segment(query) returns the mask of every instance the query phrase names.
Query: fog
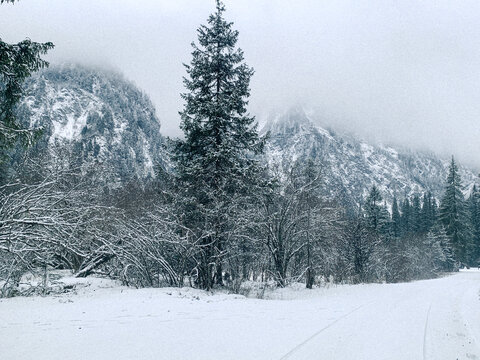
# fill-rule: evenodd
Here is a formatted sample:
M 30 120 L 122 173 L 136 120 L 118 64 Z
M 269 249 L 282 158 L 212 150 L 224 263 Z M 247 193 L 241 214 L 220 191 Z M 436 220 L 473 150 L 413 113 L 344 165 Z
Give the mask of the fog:
M 226 16 L 240 32 L 239 45 L 245 52 L 246 62 L 256 70 L 251 85 L 250 111 L 261 120 L 273 112 L 281 112 L 291 106 L 300 104 L 314 111 L 315 117 L 322 125 L 354 132 L 379 141 L 432 150 L 442 155 L 454 154 L 466 163 L 480 167 L 480 1 L 430 1 L 382 0 L 376 1 L 288 0 L 225 0 L 227 9 Z M 147 93 L 155 104 L 164 135 L 180 136 L 178 112 L 182 105 L 179 94 L 183 91 L 182 78 L 185 74 L 182 64 L 190 61 L 190 43 L 196 39 L 196 29 L 214 9 L 214 0 L 86 0 L 76 1 L 54 0 L 22 0 L 14 5 L 4 4 L 0 6 L 0 35 L 4 41 L 15 42 L 29 36 L 34 41 L 53 41 L 56 46 L 47 57 L 54 63 L 67 61 L 110 66 L 121 71 Z

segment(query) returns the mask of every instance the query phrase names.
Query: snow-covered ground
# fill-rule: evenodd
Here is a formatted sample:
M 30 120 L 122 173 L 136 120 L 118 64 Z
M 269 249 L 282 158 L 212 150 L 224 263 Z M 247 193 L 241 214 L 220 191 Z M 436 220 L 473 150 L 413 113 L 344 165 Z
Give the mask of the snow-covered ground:
M 77 281 L 76 292 L 54 296 L 4 299 L 0 301 L 0 359 L 70 359 L 277 359 L 382 359 L 401 359 L 405 360 L 426 359 L 480 359 L 480 271 L 464 271 L 457 274 L 439 279 L 401 284 L 380 284 L 349 286 L 335 286 L 308 291 L 299 287 L 274 291 L 267 294 L 268 300 L 252 299 L 237 295 L 219 294 L 214 295 L 193 289 L 146 289 L 138 290 L 121 287 L 110 281 L 94 278 Z

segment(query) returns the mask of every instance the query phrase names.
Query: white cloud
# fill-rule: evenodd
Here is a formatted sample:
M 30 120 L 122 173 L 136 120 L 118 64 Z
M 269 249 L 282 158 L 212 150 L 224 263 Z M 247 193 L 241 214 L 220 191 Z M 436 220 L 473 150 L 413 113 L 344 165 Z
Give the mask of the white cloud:
M 463 160 L 480 166 L 480 32 L 480 3 L 473 1 L 431 1 L 387 0 L 365 1 L 360 0 L 330 1 L 306 0 L 290 1 L 245 0 L 239 1 L 227 0 L 227 18 L 233 21 L 240 32 L 239 45 L 244 49 L 247 62 L 257 70 L 252 82 L 251 111 L 260 115 L 300 102 L 317 109 L 323 123 L 346 128 L 379 139 L 430 148 L 437 152 L 457 154 Z M 65 60 L 109 64 L 119 69 L 151 95 L 161 120 L 163 131 L 171 135 L 179 135 L 177 111 L 181 108 L 182 77 L 185 73 L 182 64 L 190 59 L 190 42 L 195 40 L 197 26 L 204 22 L 214 7 L 214 0 L 129 0 L 75 1 L 53 0 L 22 0 L 14 5 L 0 5 L 0 34 L 4 40 L 17 41 L 27 36 L 38 41 L 53 41 L 56 45 L 49 58 L 55 61 Z

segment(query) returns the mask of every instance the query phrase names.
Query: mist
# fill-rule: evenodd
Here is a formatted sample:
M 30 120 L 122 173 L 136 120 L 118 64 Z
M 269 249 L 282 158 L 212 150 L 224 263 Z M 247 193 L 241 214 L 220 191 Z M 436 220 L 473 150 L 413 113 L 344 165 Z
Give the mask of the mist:
M 244 50 L 246 61 L 256 72 L 251 83 L 250 110 L 260 121 L 274 113 L 282 112 L 291 106 L 301 104 L 310 110 L 321 125 L 345 130 L 376 141 L 434 151 L 443 156 L 453 154 L 465 163 L 480 168 L 480 21 L 480 3 L 473 1 L 321 1 L 305 0 L 293 1 L 226 0 L 226 16 L 240 33 L 239 46 Z M 77 62 L 111 67 L 122 72 L 149 95 L 156 107 L 164 135 L 180 136 L 178 111 L 182 108 L 180 93 L 184 91 L 182 81 L 185 71 L 182 63 L 190 62 L 191 42 L 196 40 L 196 30 L 214 9 L 214 0 L 146 0 L 98 1 L 22 0 L 17 3 L 0 5 L 0 29 L 4 41 L 17 42 L 27 37 L 35 41 L 52 41 L 56 46 L 47 57 L 52 63 Z

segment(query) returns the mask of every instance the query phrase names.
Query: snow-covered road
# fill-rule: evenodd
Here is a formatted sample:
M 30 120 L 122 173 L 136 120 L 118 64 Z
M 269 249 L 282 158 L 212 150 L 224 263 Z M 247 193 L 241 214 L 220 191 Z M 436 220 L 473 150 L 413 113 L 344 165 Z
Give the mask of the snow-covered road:
M 77 294 L 67 294 L 55 297 L 16 298 L 0 300 L 0 359 L 186 359 L 365 359 L 372 360 L 403 359 L 407 360 L 424 359 L 480 359 L 480 272 L 468 271 L 439 279 L 401 284 L 378 284 L 351 286 L 338 286 L 310 291 L 302 289 L 282 289 L 270 294 L 271 300 L 248 299 L 240 296 L 222 294 L 212 295 L 192 289 L 126 289 L 99 279 L 85 280 L 91 285 L 79 290 Z
M 480 273 L 466 272 L 437 280 L 419 282 L 389 287 L 389 291 L 381 291 L 371 299 L 361 298 L 358 308 L 320 329 L 309 338 L 299 344 L 282 358 L 287 359 L 402 359 L 480 359 L 480 350 L 479 346 L 480 310 L 479 292 L 480 288 Z

